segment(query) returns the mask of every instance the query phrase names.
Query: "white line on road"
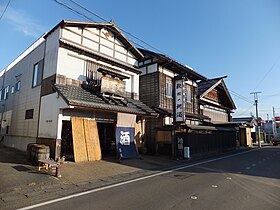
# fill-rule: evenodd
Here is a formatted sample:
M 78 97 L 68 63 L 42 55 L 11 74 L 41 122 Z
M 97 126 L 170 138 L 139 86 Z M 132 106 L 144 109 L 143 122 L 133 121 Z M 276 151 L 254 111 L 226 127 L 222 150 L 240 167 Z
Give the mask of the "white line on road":
M 221 160 L 236 156 L 245 154 L 253 151 L 260 150 L 258 149 L 253 149 L 255 150 L 251 150 L 243 152 L 225 156 L 218 158 L 208 160 L 188 165 L 186 165 L 176 168 L 169 170 L 138 178 L 131 180 L 118 183 L 98 188 L 83 192 L 71 195 L 56 199 L 37 204 L 18 209 L 21 210 L 25 210 L 32 209 L 43 206 L 62 201 L 74 198 L 93 193 L 109 189 L 128 184 L 132 183 L 151 178 L 155 177 L 174 172 L 174 171 L 178 171 L 196 166 L 204 164 Z

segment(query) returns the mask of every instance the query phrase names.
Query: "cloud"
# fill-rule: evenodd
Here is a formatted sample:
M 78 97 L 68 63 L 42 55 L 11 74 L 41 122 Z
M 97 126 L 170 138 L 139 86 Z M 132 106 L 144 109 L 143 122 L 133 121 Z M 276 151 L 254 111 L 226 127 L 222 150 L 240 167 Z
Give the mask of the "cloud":
M 43 34 L 47 30 L 44 27 L 33 18 L 27 14 L 23 11 L 14 9 L 14 8 L 9 7 L 5 13 L 2 19 L 2 21 L 4 21 L 12 26 L 14 30 L 24 33 L 25 36 L 29 36 L 32 37 L 37 38 Z M 4 9 L 5 8 L 0 6 L 0 11 L 3 11 Z

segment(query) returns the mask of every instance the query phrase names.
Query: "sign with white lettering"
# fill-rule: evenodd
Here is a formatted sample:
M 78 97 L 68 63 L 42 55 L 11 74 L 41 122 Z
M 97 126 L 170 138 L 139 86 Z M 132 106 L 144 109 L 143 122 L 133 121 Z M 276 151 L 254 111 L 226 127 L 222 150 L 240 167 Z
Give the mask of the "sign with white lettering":
M 139 157 L 134 140 L 134 136 L 135 130 L 133 127 L 117 127 L 116 130 L 116 138 L 119 156 L 120 156 L 120 159 L 129 158 Z
M 180 80 L 175 80 L 175 121 L 178 122 L 183 122 L 185 121 L 185 117 L 184 96 L 184 79 L 178 79 Z

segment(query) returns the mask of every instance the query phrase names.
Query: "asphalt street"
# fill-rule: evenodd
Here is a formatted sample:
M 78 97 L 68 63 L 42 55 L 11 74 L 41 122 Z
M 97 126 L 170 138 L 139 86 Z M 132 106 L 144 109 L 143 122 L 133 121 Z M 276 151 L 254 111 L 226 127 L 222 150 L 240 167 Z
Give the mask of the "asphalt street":
M 256 149 L 241 153 L 191 163 L 166 171 L 161 171 L 152 175 L 100 188 L 95 189 L 50 201 L 34 206 L 27 207 L 26 209 L 122 209 L 256 209 L 280 209 L 280 147 L 267 146 L 260 149 Z

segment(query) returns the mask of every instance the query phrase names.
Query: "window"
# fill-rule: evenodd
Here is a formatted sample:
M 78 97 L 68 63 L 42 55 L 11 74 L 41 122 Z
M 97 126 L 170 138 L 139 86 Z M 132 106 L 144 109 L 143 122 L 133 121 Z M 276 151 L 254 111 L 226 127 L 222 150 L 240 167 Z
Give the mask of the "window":
M 33 115 L 34 109 L 28 109 L 30 110 L 26 110 L 25 117 L 25 119 L 33 119 Z
M 15 91 L 15 89 L 13 85 L 11 88 L 11 93 L 12 95 Z
M 21 86 L 21 81 L 18 81 L 15 85 L 15 92 L 20 90 Z
M 41 84 L 42 77 L 43 61 L 42 59 L 41 61 L 40 61 L 34 65 L 33 70 L 33 76 L 32 87 L 35 87 Z
M 186 102 L 191 103 L 192 101 L 192 93 L 191 89 L 192 89 L 190 85 L 186 85 Z
M 8 95 L 10 86 L 6 86 L 4 89 L 4 94 L 3 98 L 4 100 L 8 99 Z
M 3 99 L 3 90 L 1 88 L 0 93 L 0 101 L 4 100 Z
M 88 83 L 89 84 L 96 86 L 100 86 L 101 84 L 101 79 L 102 75 L 101 73 L 97 71 L 100 67 L 99 65 L 91 61 L 87 60 L 86 63 L 86 80 Z
M 166 96 L 168 96 L 172 97 L 172 78 L 168 77 L 166 77 Z

